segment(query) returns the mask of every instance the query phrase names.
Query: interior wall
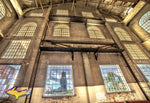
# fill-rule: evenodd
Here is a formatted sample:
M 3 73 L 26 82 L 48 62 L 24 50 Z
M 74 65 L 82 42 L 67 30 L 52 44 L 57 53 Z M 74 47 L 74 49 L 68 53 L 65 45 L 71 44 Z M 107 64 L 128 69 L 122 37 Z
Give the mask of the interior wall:
M 143 45 L 149 50 L 150 50 L 150 40 L 147 41 L 148 38 L 150 38 L 150 34 L 144 30 L 144 29 L 139 26 L 139 21 L 142 16 L 147 12 L 150 11 L 150 4 L 146 4 L 138 14 L 131 20 L 129 24 L 129 28 L 131 28 L 134 33 L 140 38 Z
M 13 7 L 10 2 L 9 0 L 2 0 L 3 3 L 6 11 L 6 13 L 5 17 L 0 20 L 0 30 L 3 34 L 5 37 L 5 35 L 8 31 L 9 29 L 12 25 L 17 19 L 16 13 L 14 9 L 13 8 Z

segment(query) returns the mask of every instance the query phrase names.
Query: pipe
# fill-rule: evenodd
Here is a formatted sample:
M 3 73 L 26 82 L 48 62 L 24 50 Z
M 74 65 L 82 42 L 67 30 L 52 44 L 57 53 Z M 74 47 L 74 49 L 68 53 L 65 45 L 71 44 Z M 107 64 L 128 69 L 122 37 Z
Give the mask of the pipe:
M 17 13 L 19 18 L 21 18 L 23 14 L 22 8 L 20 6 L 17 0 L 10 0 L 14 8 Z

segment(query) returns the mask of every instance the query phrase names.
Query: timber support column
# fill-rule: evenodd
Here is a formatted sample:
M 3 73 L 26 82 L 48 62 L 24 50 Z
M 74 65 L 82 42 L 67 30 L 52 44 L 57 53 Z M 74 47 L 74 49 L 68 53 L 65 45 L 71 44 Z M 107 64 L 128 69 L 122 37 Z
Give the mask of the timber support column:
M 133 9 L 125 18 L 122 22 L 126 25 L 128 25 L 128 24 L 135 16 L 145 5 L 147 3 L 143 1 L 139 1 L 135 7 Z
M 84 68 L 85 76 L 86 84 L 87 88 L 86 86 L 87 90 L 88 99 L 89 103 L 95 103 L 96 102 L 96 98 L 94 85 L 92 73 L 89 60 L 87 53 L 82 53 Z
M 17 0 L 10 0 L 10 1 L 12 4 L 15 10 L 18 15 L 19 18 L 22 17 L 23 13 L 22 9 L 19 4 Z

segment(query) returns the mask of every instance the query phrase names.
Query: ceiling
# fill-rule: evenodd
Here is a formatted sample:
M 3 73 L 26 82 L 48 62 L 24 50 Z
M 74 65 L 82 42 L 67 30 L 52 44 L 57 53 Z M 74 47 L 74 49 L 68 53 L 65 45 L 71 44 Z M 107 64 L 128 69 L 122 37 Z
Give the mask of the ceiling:
M 84 6 L 82 7 L 89 6 L 96 8 L 102 13 L 120 17 L 123 18 L 128 14 L 129 9 L 135 5 L 138 1 L 139 0 L 41 0 L 43 5 L 45 6 L 46 5 L 50 5 L 52 1 L 53 6 L 54 5 L 56 4 L 67 3 L 73 3 L 73 1 L 77 4 L 81 4 Z M 39 0 L 18 0 L 18 1 L 21 6 L 23 10 L 28 8 L 35 7 L 40 7 L 40 5 Z

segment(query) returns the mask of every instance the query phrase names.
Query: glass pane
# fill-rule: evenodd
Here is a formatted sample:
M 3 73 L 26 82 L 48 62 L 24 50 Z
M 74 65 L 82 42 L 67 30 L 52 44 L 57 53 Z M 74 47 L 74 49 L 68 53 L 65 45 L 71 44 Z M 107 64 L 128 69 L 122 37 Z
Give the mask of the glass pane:
M 1 0 L 0 1 L 0 20 L 6 15 L 6 11 L 4 6 Z
M 145 76 L 148 81 L 150 81 L 150 65 L 146 64 L 140 64 L 142 65 L 139 64 L 137 65 Z
M 12 88 L 15 83 L 16 79 L 20 69 L 21 65 L 0 65 L 0 97 L 6 97 L 6 94 L 5 96 L 4 90 L 8 90 L 8 89 Z
M 124 45 L 134 60 L 135 59 L 148 59 L 148 58 L 136 44 L 124 44 Z
M 64 96 L 73 95 L 74 93 L 73 85 L 72 74 L 72 66 L 67 65 L 65 66 L 61 66 L 49 65 L 47 71 L 47 76 L 45 85 L 44 96 Z
M 69 26 L 64 24 L 57 24 L 59 25 L 55 25 L 54 30 L 53 36 L 57 36 L 66 37 L 70 37 L 70 35 Z
M 92 38 L 98 38 L 105 39 L 105 38 L 102 32 L 98 27 L 94 26 L 88 26 L 87 31 L 88 29 L 88 33 L 91 39 Z
M 114 29 L 115 33 L 116 33 L 120 40 L 128 41 L 132 41 L 131 37 L 129 35 L 124 29 L 117 27 L 115 28 Z
M 93 12 L 86 12 L 82 11 L 82 16 L 85 17 L 94 17 L 92 13 Z
M 117 65 L 101 65 L 99 66 L 101 71 L 105 86 L 107 92 L 110 93 L 117 92 L 121 92 L 130 91 L 130 89 L 119 69 Z
M 43 13 L 35 13 L 33 12 L 29 14 L 29 16 L 33 16 L 40 17 L 38 16 L 42 17 L 43 15 Z
M 7 49 L 2 57 L 3 58 L 14 58 L 21 59 L 25 58 L 27 50 L 28 50 L 28 47 L 31 41 L 32 40 L 12 40 Z
M 149 11 L 143 15 L 139 21 L 139 26 L 143 28 L 144 30 L 150 34 L 150 11 Z
M 33 22 L 28 22 L 30 23 L 27 23 L 23 25 L 22 26 L 16 36 L 33 36 L 37 26 L 37 24 Z
M 55 14 L 60 15 L 64 15 L 68 16 L 68 10 L 57 10 L 57 13 Z

